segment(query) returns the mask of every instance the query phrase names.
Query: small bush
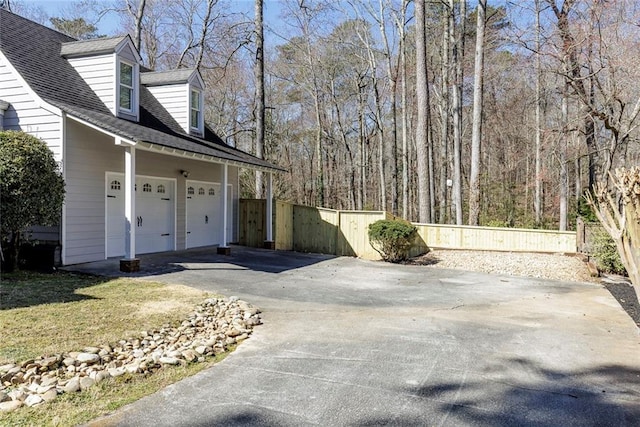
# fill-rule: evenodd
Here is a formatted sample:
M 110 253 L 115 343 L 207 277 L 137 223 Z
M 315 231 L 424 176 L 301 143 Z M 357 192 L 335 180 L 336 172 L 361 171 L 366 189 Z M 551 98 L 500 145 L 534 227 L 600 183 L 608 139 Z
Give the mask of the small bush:
M 599 270 L 610 273 L 625 275 L 626 271 L 621 259 L 614 241 L 605 230 L 599 228 L 594 230 L 593 237 L 591 252 L 596 261 Z
M 417 231 L 416 227 L 405 221 L 397 220 L 379 220 L 369 225 L 368 233 L 371 245 L 381 256 L 385 261 L 396 263 L 408 259 L 410 250 L 413 244 Z

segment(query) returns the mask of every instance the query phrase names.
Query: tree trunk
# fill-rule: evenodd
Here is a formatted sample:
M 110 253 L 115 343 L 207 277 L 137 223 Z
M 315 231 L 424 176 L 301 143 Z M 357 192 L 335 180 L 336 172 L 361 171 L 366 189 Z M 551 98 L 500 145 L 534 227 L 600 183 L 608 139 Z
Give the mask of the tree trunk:
M 264 65 L 264 37 L 263 14 L 263 0 L 255 0 L 255 26 L 256 48 L 255 77 L 255 83 L 256 87 L 255 100 L 256 132 L 256 140 L 255 153 L 257 158 L 263 159 L 265 136 L 265 88 Z M 256 171 L 255 178 L 255 197 L 259 199 L 263 197 L 263 176 L 261 171 Z
M 535 119 L 536 123 L 535 138 L 535 191 L 534 200 L 535 220 L 536 226 L 542 223 L 542 174 L 541 162 L 542 164 L 541 152 L 542 140 L 541 142 L 542 122 L 542 98 L 541 93 L 542 81 L 541 58 L 541 45 L 540 6 L 540 0 L 535 0 L 536 14 L 536 104 L 536 112 Z
M 568 85 L 565 85 L 562 100 L 562 124 L 563 130 L 559 137 L 559 145 L 558 149 L 559 153 L 559 165 L 560 169 L 559 180 L 559 231 L 567 231 L 568 203 L 568 181 L 566 157 L 567 143 L 567 139 L 569 138 L 568 121 Z
M 442 55 L 441 74 L 441 101 L 440 106 L 441 128 L 440 151 L 439 161 L 440 165 L 439 200 L 439 215 L 438 222 L 443 224 L 448 222 L 447 205 L 448 207 L 448 185 L 449 129 L 449 100 L 450 96 L 449 89 L 450 75 L 449 52 L 450 48 L 449 43 L 449 28 L 450 24 L 449 13 L 443 13 Z
M 455 72 L 452 97 L 453 127 L 453 141 L 454 145 L 453 150 L 453 194 L 452 201 L 455 212 L 456 224 L 463 225 L 462 184 L 462 163 L 461 159 L 462 139 L 462 93 L 463 75 L 462 60 L 464 49 L 464 41 L 466 10 L 466 0 L 460 0 L 460 23 L 456 32 L 455 5 L 455 0 L 449 0 L 451 12 L 450 21 L 450 39 L 452 46 L 452 62 Z
M 406 53 L 405 30 L 404 25 L 406 13 L 407 0 L 403 0 L 400 20 L 397 24 L 400 35 L 400 55 L 402 75 L 401 96 L 402 122 L 402 218 L 409 220 L 409 185 L 408 142 L 408 125 L 407 102 L 408 89 L 407 82 L 408 71 L 407 68 Z
M 473 112 L 472 138 L 470 180 L 469 199 L 469 225 L 479 225 L 480 209 L 480 183 L 479 179 L 480 163 L 482 111 L 483 85 L 484 63 L 484 33 L 486 21 L 486 0 L 479 0 L 477 11 L 476 43 L 475 54 L 474 85 Z
M 427 70 L 426 45 L 425 0 L 416 0 L 415 5 L 416 29 L 416 88 L 417 110 L 416 137 L 416 148 L 418 183 L 418 213 L 419 221 L 423 223 L 429 222 L 429 194 L 428 171 L 428 135 L 427 131 L 428 121 L 428 110 L 429 102 Z

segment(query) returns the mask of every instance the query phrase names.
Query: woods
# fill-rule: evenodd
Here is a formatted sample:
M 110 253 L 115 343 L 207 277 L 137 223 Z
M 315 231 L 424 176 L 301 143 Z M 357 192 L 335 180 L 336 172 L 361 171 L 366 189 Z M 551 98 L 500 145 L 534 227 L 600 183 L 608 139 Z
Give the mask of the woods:
M 573 229 L 576 215 L 587 213 L 583 195 L 599 181 L 607 185 L 609 173 L 617 167 L 637 163 L 640 151 L 637 138 L 640 110 L 638 29 L 639 4 L 629 1 L 548 0 L 504 2 L 453 0 L 298 0 L 239 2 L 220 0 L 144 0 L 82 1 L 79 6 L 51 17 L 17 0 L 10 2 L 14 10 L 80 38 L 98 37 L 107 33 L 100 26 L 107 18 L 119 22 L 116 32 L 129 32 L 141 51 L 146 66 L 157 70 L 197 66 L 208 83 L 206 121 L 226 142 L 280 165 L 288 171 L 274 177 L 275 197 L 292 202 L 338 209 L 383 209 L 410 220 L 435 223 Z M 261 196 L 262 178 L 247 172 L 242 178 L 244 196 Z

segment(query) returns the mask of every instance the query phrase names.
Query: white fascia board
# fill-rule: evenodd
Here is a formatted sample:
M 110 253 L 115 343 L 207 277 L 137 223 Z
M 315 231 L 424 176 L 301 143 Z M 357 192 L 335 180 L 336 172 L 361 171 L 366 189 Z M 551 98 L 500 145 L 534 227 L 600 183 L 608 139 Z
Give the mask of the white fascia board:
M 116 55 L 117 53 L 118 55 L 127 44 L 133 52 L 136 57 L 138 64 L 142 64 L 142 59 L 138 50 L 136 49 L 134 44 L 130 36 L 127 34 L 120 43 L 116 46 L 115 51 Z
M 114 138 L 116 142 L 116 145 L 130 146 L 134 146 L 138 143 L 111 132 L 106 130 L 87 121 L 83 119 L 74 116 L 70 114 L 67 114 L 67 117 L 84 125 Z
M 13 75 L 26 90 L 36 103 L 37 106 L 55 115 L 60 116 L 62 115 L 62 111 L 58 108 L 43 100 L 29 85 L 6 57 L 1 50 L 0 52 L 0 62 L 5 63 Z
M 139 141 L 137 147 L 140 150 L 153 152 L 187 159 L 204 161 L 209 163 L 222 164 L 226 164 L 232 166 L 273 173 L 279 171 L 273 169 L 232 160 L 223 159 L 205 154 L 193 153 L 188 151 L 176 149 L 142 141 Z

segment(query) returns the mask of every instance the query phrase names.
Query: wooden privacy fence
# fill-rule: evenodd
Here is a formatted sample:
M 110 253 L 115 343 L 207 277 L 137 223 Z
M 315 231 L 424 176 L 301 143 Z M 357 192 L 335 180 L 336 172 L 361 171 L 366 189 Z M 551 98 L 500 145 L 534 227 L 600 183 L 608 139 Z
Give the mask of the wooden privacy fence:
M 479 250 L 525 252 L 562 253 L 576 253 L 576 232 L 547 230 L 485 227 L 465 226 L 430 224 L 420 224 L 414 223 L 423 242 L 430 248 Z
M 341 256 L 355 256 L 367 259 L 380 259 L 379 254 L 369 245 L 368 232 L 368 225 L 380 219 L 393 219 L 392 215 L 383 211 L 342 211 L 298 205 L 280 201 L 274 203 L 273 222 L 275 249 L 330 254 Z M 240 199 L 240 244 L 252 247 L 262 247 L 266 236 L 266 201 L 257 199 Z
M 380 219 L 395 219 L 392 214 L 382 211 L 343 211 L 297 205 L 281 201 L 275 201 L 273 213 L 273 234 L 276 249 L 329 254 L 341 256 L 355 256 L 367 259 L 380 259 L 379 255 L 370 245 L 368 237 L 368 225 Z M 418 236 L 411 252 L 412 257 L 422 254 L 431 248 L 531 252 L 549 252 L 576 253 L 576 233 L 544 230 L 480 227 L 414 223 L 418 230 Z M 266 201 L 258 199 L 240 199 L 240 229 L 239 244 L 252 247 L 262 247 L 266 238 Z

